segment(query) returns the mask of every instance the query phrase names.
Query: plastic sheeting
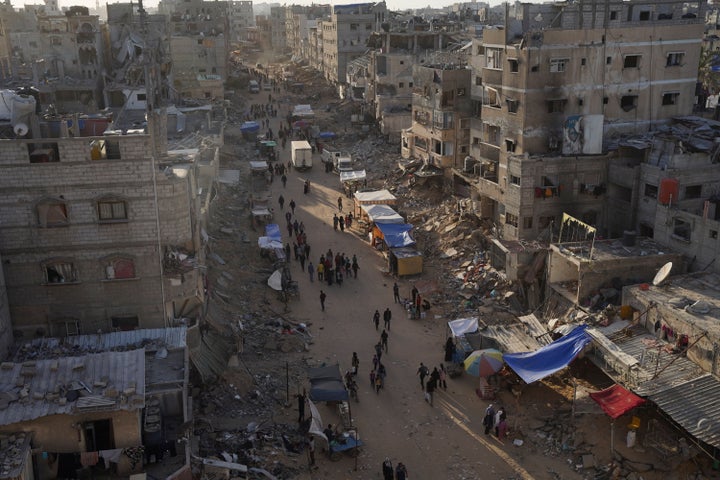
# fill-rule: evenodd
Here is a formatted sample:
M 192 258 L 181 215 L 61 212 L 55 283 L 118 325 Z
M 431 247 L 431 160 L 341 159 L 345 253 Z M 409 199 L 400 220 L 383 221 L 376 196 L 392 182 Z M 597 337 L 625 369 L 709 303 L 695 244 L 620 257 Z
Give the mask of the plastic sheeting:
M 260 127 L 259 122 L 250 121 L 248 122 L 244 122 L 240 127 L 241 132 L 255 132 L 259 131 Z
M 381 205 L 362 205 L 361 207 L 369 217 L 370 221 L 375 222 L 387 223 L 404 224 L 405 222 L 404 218 L 389 206 L 380 204 Z
M 313 368 L 309 369 L 308 374 L 311 386 L 309 398 L 314 401 L 345 401 L 349 399 L 348 391 L 345 388 L 338 364 L 331 366 Z
M 453 320 L 448 322 L 448 326 L 455 337 L 462 336 L 468 333 L 472 333 L 477 331 L 479 326 L 477 317 L 473 317 L 467 318 Z
M 278 224 L 268 224 L 265 228 L 265 236 L 273 240 L 280 242 L 282 241 L 279 226 Z
M 546 377 L 564 368 L 572 362 L 585 346 L 591 342 L 591 338 L 585 331 L 588 325 L 580 325 L 567 335 L 544 347 L 532 352 L 505 354 L 503 358 L 510 368 L 514 371 L 528 384 Z
M 389 202 L 396 201 L 396 197 L 387 190 L 383 188 L 383 190 L 364 192 L 355 192 L 354 196 L 357 201 L 361 203 L 366 202 Z
M 623 415 L 636 407 L 645 403 L 644 399 L 629 391 L 620 385 L 616 384 L 608 388 L 597 392 L 592 392 L 588 395 L 612 418 L 615 419 Z
M 340 172 L 340 182 L 342 183 L 350 181 L 358 181 L 366 179 L 366 170 L 360 170 L 358 171 L 352 171 Z
M 384 242 L 391 248 L 413 246 L 416 243 L 410 235 L 413 225 L 409 224 L 387 223 L 376 223 L 376 227 L 379 229 L 383 236 Z

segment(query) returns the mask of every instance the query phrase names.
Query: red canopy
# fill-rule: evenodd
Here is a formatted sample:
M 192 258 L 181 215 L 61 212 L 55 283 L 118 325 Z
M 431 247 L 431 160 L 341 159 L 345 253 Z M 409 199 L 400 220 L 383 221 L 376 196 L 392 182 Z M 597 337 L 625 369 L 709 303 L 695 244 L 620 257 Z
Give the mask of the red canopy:
M 590 397 L 600 405 L 600 406 L 611 418 L 616 419 L 641 404 L 645 403 L 644 399 L 627 390 L 619 384 L 615 384 L 609 388 L 598 392 L 594 392 L 590 393 Z

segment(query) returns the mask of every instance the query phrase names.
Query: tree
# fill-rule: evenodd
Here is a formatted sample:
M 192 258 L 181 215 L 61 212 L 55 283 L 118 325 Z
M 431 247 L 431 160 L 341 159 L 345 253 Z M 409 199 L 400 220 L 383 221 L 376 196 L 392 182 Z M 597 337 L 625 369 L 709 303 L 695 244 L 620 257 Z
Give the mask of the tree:
M 698 68 L 698 83 L 700 83 L 704 91 L 705 95 L 714 95 L 720 93 L 720 73 L 712 69 L 717 61 L 717 52 L 709 49 L 705 47 L 701 47 L 701 51 Z

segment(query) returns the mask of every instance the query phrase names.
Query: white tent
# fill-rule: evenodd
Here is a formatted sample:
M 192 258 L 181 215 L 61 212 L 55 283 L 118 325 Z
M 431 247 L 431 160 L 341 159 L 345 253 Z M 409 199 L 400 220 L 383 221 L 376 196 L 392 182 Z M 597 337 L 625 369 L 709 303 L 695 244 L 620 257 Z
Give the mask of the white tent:
M 366 192 L 355 192 L 355 198 L 358 202 L 363 203 L 388 203 L 396 201 L 396 197 L 392 194 L 386 189 L 381 190 Z
M 348 171 L 340 172 L 340 182 L 342 183 L 350 181 L 360 181 L 366 179 L 366 170 L 360 170 L 358 171 Z
M 366 213 L 371 222 L 380 223 L 393 223 L 397 224 L 406 223 L 403 217 L 390 207 L 386 205 L 381 204 L 379 205 L 361 205 L 362 210 Z
M 477 317 L 473 317 L 467 318 L 453 320 L 448 322 L 448 326 L 452 332 L 453 336 L 457 337 L 462 336 L 468 333 L 472 333 L 477 331 L 479 326 Z

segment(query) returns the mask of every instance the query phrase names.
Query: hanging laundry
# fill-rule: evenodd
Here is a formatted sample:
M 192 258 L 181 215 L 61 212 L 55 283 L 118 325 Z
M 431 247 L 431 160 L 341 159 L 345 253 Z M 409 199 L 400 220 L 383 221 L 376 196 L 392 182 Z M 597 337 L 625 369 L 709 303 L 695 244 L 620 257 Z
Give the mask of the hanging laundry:
M 80 452 L 80 462 L 83 467 L 93 466 L 97 464 L 99 460 L 99 452 Z
M 123 449 L 112 449 L 110 450 L 105 450 L 99 451 L 99 457 L 104 459 L 105 466 L 106 470 L 110 468 L 110 462 L 118 464 L 120 461 Z

